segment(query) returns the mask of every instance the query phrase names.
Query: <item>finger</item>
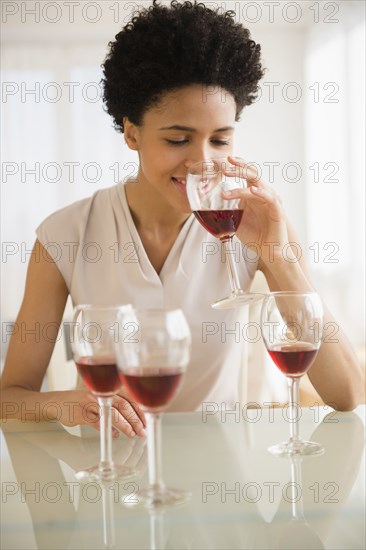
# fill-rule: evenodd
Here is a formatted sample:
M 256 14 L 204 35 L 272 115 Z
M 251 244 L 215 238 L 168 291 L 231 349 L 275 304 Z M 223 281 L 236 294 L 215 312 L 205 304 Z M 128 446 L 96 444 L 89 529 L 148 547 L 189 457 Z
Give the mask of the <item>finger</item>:
M 229 190 L 227 190 L 222 192 L 223 199 L 224 198 L 229 200 L 236 199 L 240 199 L 240 200 L 244 199 L 244 200 L 248 197 L 250 197 L 250 193 L 249 189 L 237 188 Z
M 139 405 L 136 402 L 132 401 L 129 400 L 129 402 L 132 407 L 138 416 L 142 423 L 145 428 L 146 428 L 146 419 L 143 411 Z
M 142 437 L 146 437 L 145 427 L 139 416 L 134 408 L 129 401 L 119 397 L 114 400 L 113 407 L 114 412 L 113 421 L 114 426 L 120 429 L 125 433 L 130 436 L 136 434 Z
M 268 188 L 262 188 L 255 186 L 251 186 L 250 189 L 251 194 L 263 202 L 275 204 L 276 202 L 280 203 L 280 200 L 278 196 L 272 189 Z
M 100 431 L 100 408 L 98 403 L 94 395 L 88 393 L 88 401 L 85 405 L 81 405 L 82 411 L 83 424 L 89 425 L 98 431 Z M 115 439 L 120 436 L 120 431 L 112 426 L 112 437 Z
M 128 420 L 123 417 L 119 410 L 112 405 L 112 437 L 116 439 L 120 436 L 120 432 L 124 433 L 127 437 L 136 437 L 136 432 L 128 421 Z M 100 412 L 98 409 L 98 414 L 92 411 L 88 413 L 88 417 L 85 419 L 87 424 L 100 431 Z
M 246 189 L 236 188 L 237 189 L 228 190 L 223 192 L 223 197 L 229 199 L 253 200 L 254 197 L 262 202 L 266 202 L 273 203 L 277 202 L 281 205 L 281 201 L 277 194 L 270 188 L 260 187 L 253 185 Z
M 112 436 L 115 440 L 116 439 L 120 437 L 120 432 L 116 428 L 112 427 Z M 90 426 L 91 426 L 96 429 L 96 430 L 100 432 L 100 423 L 96 421 L 95 423 L 90 424 Z
M 272 189 L 260 188 L 256 186 L 253 186 L 247 189 L 237 189 L 224 193 L 223 192 L 223 197 L 229 200 L 240 200 L 240 208 L 253 207 L 265 208 L 270 214 L 271 218 L 275 221 L 279 221 L 282 215 L 282 202 L 276 193 Z
M 112 426 L 112 435 L 113 439 L 118 439 L 120 436 L 120 431 L 116 428 Z
M 120 433 L 121 433 L 118 429 L 112 426 L 112 437 L 113 439 L 117 439 L 120 437 Z M 97 423 L 92 424 L 92 427 L 96 429 L 96 430 L 100 432 L 100 424 L 99 422 Z M 129 435 L 127 432 L 126 435 Z M 133 437 L 135 435 L 134 433 Z
M 138 403 L 132 401 L 129 394 L 126 390 L 122 388 L 118 393 L 117 396 L 122 398 L 123 399 L 128 401 L 134 409 L 136 413 L 139 417 L 145 428 L 146 426 L 146 419 L 144 413 Z
M 141 410 L 137 404 L 129 401 L 125 400 L 124 405 L 124 410 L 123 415 L 125 418 L 131 425 L 134 430 L 139 436 L 144 437 L 146 436 L 146 431 L 145 429 L 146 425 L 144 416 Z
M 229 176 L 235 175 L 236 176 L 239 172 L 240 177 L 246 180 L 248 185 L 255 184 L 259 186 L 265 186 L 264 182 L 261 180 L 261 176 L 256 165 L 252 163 L 248 163 L 242 159 L 235 157 L 229 156 L 228 160 L 239 170 L 232 173 L 228 173 Z
M 132 427 L 130 423 L 123 417 L 117 409 L 112 408 L 112 431 L 113 437 L 117 439 L 120 435 L 121 432 L 129 438 L 133 438 L 137 435 L 135 431 Z
M 259 202 L 262 206 L 266 208 L 269 215 L 272 220 L 278 222 L 281 220 L 282 214 L 282 202 L 276 193 L 272 190 L 265 189 L 252 186 L 254 187 L 249 188 L 252 195 L 252 199 L 254 204 Z M 248 197 L 248 202 L 250 202 L 250 197 Z

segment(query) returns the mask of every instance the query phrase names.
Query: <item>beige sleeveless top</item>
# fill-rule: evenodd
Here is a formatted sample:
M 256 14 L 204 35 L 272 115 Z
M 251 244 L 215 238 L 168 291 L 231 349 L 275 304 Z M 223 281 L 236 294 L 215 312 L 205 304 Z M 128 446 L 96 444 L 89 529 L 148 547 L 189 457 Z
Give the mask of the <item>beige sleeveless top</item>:
M 208 234 L 192 216 L 188 218 L 171 250 L 159 275 L 152 266 L 145 251 L 131 216 L 125 193 L 124 183 L 100 190 L 91 197 L 74 203 L 52 214 L 37 229 L 37 237 L 56 263 L 67 285 L 74 305 L 82 303 L 91 303 L 99 305 L 120 305 L 130 303 L 139 308 L 182 308 L 192 331 L 192 357 L 181 389 L 169 408 L 173 411 L 190 411 L 200 409 L 203 403 L 213 403 L 213 407 L 225 403 L 227 408 L 232 408 L 238 402 L 244 402 L 247 398 L 246 370 L 248 342 L 245 337 L 245 326 L 247 322 L 247 307 L 220 311 L 212 309 L 209 304 L 231 293 L 225 262 L 218 240 Z M 249 288 L 257 266 L 255 258 L 249 259 L 249 253 L 243 254 L 243 246 L 237 241 L 237 262 L 241 286 L 245 291 Z

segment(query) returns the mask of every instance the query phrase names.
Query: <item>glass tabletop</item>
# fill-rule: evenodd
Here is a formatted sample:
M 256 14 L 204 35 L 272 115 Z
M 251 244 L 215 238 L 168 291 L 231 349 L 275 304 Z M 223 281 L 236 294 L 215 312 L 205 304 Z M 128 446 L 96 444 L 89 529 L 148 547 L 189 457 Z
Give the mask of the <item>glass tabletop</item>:
M 189 503 L 153 515 L 138 506 L 139 488 L 145 485 L 147 472 L 146 440 L 121 438 L 113 442 L 113 454 L 118 461 L 139 469 L 142 474 L 134 480 L 115 482 L 105 486 L 95 483 L 79 484 L 74 477 L 75 472 L 89 460 L 92 465 L 99 457 L 99 433 L 89 428 L 65 428 L 56 423 L 43 423 L 3 421 L 1 438 L 2 512 L 1 546 L 5 549 L 40 548 L 107 548 L 150 549 L 165 548 L 213 549 L 296 548 L 357 549 L 365 548 L 365 476 L 364 447 L 365 406 L 360 406 L 355 412 L 338 413 L 327 407 L 316 407 L 301 410 L 301 434 L 325 446 L 324 455 L 299 459 L 277 458 L 268 453 L 267 446 L 288 437 L 288 422 L 285 409 L 248 409 L 219 410 L 218 406 L 205 405 L 202 412 L 166 414 L 163 418 L 163 463 L 166 483 L 191 491 L 193 496 Z

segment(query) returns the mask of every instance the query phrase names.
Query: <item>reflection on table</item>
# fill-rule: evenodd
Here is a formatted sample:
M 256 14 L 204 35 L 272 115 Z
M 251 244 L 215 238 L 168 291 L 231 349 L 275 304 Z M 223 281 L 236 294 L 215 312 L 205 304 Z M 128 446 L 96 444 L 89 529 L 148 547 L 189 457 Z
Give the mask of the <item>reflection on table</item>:
M 163 422 L 163 457 L 166 482 L 191 491 L 194 495 L 190 503 L 152 515 L 138 505 L 138 491 L 146 482 L 146 446 L 144 440 L 121 438 L 113 442 L 114 457 L 120 462 L 139 469 L 143 474 L 134 480 L 102 486 L 92 483 L 81 485 L 75 480 L 74 472 L 98 460 L 99 447 L 98 432 L 88 428 L 64 428 L 58 424 L 9 421 L 3 422 L 2 461 L 2 548 L 117 548 L 140 549 L 175 548 L 206 549 L 343 548 L 365 548 L 364 449 L 365 406 L 352 413 L 335 413 L 328 409 L 303 409 L 301 427 L 303 435 L 325 446 L 325 455 L 293 460 L 272 457 L 267 450 L 268 445 L 287 437 L 288 427 L 283 409 L 222 412 L 208 408 L 209 413 L 167 414 Z

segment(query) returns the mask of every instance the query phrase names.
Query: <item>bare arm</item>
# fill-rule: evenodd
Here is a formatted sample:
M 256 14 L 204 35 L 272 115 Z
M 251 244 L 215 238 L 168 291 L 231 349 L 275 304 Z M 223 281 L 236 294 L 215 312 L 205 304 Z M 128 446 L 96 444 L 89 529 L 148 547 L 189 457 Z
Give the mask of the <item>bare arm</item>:
M 65 425 L 89 424 L 98 428 L 98 408 L 96 398 L 87 390 L 40 392 L 41 385 L 53 351 L 69 291 L 62 276 L 57 267 L 40 242 L 36 241 L 28 269 L 24 298 L 17 318 L 14 332 L 11 338 L 1 381 L 1 417 L 35 421 L 46 420 L 58 420 Z M 128 435 L 143 434 L 143 424 L 139 418 L 140 414 L 130 405 L 122 390 L 114 398 L 113 405 L 119 412 L 113 416 L 115 426 Z
M 14 332 L 11 338 L 1 383 L 3 392 L 3 400 L 12 400 L 13 392 L 19 391 L 38 394 L 48 365 L 51 357 L 68 295 L 68 290 L 59 270 L 40 243 L 36 240 L 29 264 L 23 301 L 16 322 Z M 43 338 L 47 328 L 47 338 Z

